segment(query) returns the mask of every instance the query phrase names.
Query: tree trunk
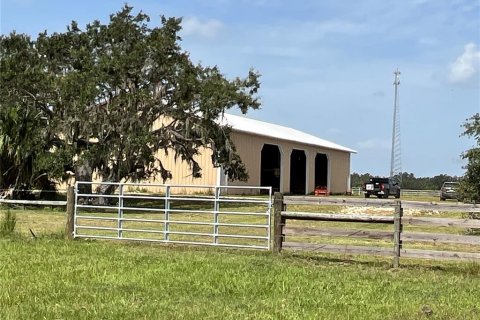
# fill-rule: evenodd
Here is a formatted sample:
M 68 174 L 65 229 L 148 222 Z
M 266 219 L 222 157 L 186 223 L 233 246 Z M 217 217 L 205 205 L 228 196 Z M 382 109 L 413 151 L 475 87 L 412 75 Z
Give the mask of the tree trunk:
M 79 182 L 80 181 L 91 182 L 92 180 L 92 170 L 88 163 L 84 161 L 84 163 L 77 166 L 75 172 L 75 181 Z M 90 184 L 82 184 L 78 185 L 78 193 L 83 194 L 91 194 L 92 192 L 92 185 Z

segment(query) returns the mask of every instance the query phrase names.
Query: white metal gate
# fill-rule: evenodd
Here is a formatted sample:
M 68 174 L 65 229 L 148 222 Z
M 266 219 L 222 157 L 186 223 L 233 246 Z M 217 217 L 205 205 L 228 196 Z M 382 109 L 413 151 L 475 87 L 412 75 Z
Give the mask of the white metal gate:
M 150 241 L 158 242 L 263 249 L 270 250 L 272 191 L 270 187 L 207 186 L 150 184 L 132 183 L 76 182 L 75 187 L 74 238 L 93 238 Z M 235 194 L 251 194 L 247 196 L 231 196 Z M 111 188 L 110 192 L 105 192 L 105 188 Z M 85 188 L 93 190 L 85 192 Z

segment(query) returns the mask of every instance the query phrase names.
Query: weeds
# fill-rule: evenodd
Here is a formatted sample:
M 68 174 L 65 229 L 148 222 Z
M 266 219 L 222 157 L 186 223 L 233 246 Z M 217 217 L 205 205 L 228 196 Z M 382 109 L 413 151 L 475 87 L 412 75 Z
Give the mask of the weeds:
M 465 219 L 480 219 L 480 212 L 469 212 L 463 215 Z M 476 235 L 476 236 L 480 235 L 480 228 L 468 228 L 466 231 L 466 235 Z
M 5 236 L 9 235 L 13 233 L 15 229 L 16 223 L 17 222 L 15 213 L 13 213 L 7 208 L 1 221 L 0 222 L 0 235 Z

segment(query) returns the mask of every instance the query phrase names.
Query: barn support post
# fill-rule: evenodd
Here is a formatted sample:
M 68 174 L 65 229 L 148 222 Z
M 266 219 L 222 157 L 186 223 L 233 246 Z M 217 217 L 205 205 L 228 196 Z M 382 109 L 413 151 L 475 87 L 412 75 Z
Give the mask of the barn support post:
M 396 199 L 395 203 L 394 220 L 394 231 L 393 236 L 394 244 L 393 267 L 397 269 L 400 265 L 400 253 L 402 245 L 401 234 L 403 228 L 402 223 L 403 209 L 401 205 L 401 201 Z
M 75 196 L 74 187 L 72 186 L 68 186 L 67 191 L 67 204 L 66 208 L 67 218 L 65 230 L 65 235 L 67 239 L 73 239 L 74 227 L 74 216 L 75 200 Z
M 282 248 L 283 236 L 283 227 L 286 221 L 282 217 L 281 213 L 283 209 L 283 194 L 279 192 L 274 192 L 274 202 L 273 206 L 274 212 L 273 217 L 274 221 L 273 225 L 273 244 L 272 249 L 273 253 L 280 253 Z

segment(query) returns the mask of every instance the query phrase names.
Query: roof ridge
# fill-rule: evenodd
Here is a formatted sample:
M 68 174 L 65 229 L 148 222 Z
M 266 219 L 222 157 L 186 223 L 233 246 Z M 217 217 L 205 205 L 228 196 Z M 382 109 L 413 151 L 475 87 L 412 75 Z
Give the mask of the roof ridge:
M 244 116 L 236 115 L 228 113 L 224 113 L 222 117 L 219 121 L 224 124 L 229 125 L 235 130 L 265 136 L 291 141 L 318 146 L 331 149 L 344 151 L 352 153 L 356 153 L 356 151 L 333 142 L 318 137 L 294 128 L 287 127 L 285 126 L 251 118 Z

